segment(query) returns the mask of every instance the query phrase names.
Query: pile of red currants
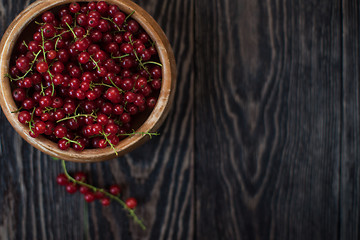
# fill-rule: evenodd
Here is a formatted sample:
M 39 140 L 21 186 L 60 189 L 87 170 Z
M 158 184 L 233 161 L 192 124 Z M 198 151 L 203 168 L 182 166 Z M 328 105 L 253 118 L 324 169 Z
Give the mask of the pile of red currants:
M 127 15 L 116 6 L 102 1 L 98 2 L 80 3 L 74 2 L 57 10 L 44 12 L 35 22 L 37 26 L 30 41 L 26 40 L 19 42 L 12 56 L 10 70 L 7 76 L 10 80 L 12 85 L 12 95 L 18 106 L 18 121 L 29 126 L 29 135 L 35 138 L 41 135 L 57 143 L 61 150 L 72 148 L 79 151 L 90 148 L 104 148 L 108 146 L 114 148 L 119 142 L 123 138 L 134 132 L 134 119 L 142 113 L 148 113 L 155 107 L 161 86 L 162 68 L 156 48 L 153 41 L 137 22 L 131 17 L 134 12 Z

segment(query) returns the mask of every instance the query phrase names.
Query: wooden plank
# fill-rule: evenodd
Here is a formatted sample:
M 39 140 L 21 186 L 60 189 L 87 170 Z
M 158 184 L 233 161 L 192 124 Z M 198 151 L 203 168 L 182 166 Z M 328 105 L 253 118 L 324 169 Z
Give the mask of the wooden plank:
M 343 31 L 343 40 L 342 44 L 343 54 L 343 59 L 342 63 L 343 69 L 343 83 L 342 87 L 343 101 L 343 107 L 342 111 L 343 119 L 342 134 L 341 177 L 340 207 L 341 211 L 340 220 L 340 239 L 348 240 L 353 239 L 359 239 L 360 235 L 359 231 L 360 223 L 360 209 L 359 204 L 360 194 L 360 167 L 359 162 L 360 158 L 359 147 L 359 113 L 359 66 L 359 42 L 360 38 L 359 33 L 359 14 L 360 6 L 359 1 L 346 0 L 342 1 Z
M 341 105 L 341 4 L 337 1 L 313 1 L 309 0 L 293 1 L 259 1 L 242 0 L 236 1 L 198 0 L 195 7 L 196 58 L 195 105 L 196 189 L 196 238 L 201 239 L 338 239 L 338 221 Z
M 191 239 L 194 233 L 194 146 L 193 84 L 194 80 L 194 1 L 145 1 L 141 0 L 136 2 L 150 13 L 162 26 L 173 46 L 178 66 L 178 75 L 177 94 L 172 111 L 160 131 L 161 136 L 154 138 L 132 153 L 111 161 L 94 164 L 79 164 L 69 163 L 68 167 L 71 172 L 82 170 L 88 174 L 92 184 L 104 187 L 114 183 L 124 184 L 123 199 L 133 195 L 140 202 L 136 212 L 144 221 L 148 230 L 143 231 L 129 219 L 120 206 L 114 203 L 109 208 L 103 208 L 100 203 L 86 204 L 78 192 L 73 196 L 66 194 L 65 189 L 56 185 L 55 178 L 62 171 L 60 163 L 50 159 L 25 143 L 12 129 L 2 113 L 0 117 L 1 142 L 0 157 L 0 239 Z M 0 12 L 1 24 L 2 33 L 24 5 L 24 1 L 18 0 L 10 1 L 0 0 Z

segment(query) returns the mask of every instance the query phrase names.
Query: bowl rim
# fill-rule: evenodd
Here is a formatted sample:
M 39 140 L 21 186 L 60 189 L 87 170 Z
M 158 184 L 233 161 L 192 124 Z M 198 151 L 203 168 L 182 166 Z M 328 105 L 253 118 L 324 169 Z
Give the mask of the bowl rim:
M 42 136 L 33 139 L 28 133 L 29 129 L 18 121 L 18 113 L 13 113 L 17 108 L 11 92 L 10 80 L 4 75 L 8 72 L 10 59 L 14 46 L 24 29 L 36 18 L 46 11 L 58 6 L 65 5 L 74 1 L 71 0 L 38 0 L 30 5 L 16 17 L 6 30 L 0 43 L 0 76 L 2 79 L 0 82 L 0 104 L 6 117 L 15 130 L 30 144 L 41 151 L 53 157 L 75 162 L 97 162 L 111 159 L 125 154 L 134 149 L 149 139 L 149 136 L 137 134 L 123 139 L 115 148 L 118 155 L 109 147 L 102 149 L 85 149 L 84 151 L 78 152 L 72 149 L 64 150 L 60 150 L 56 143 Z M 104 0 L 108 3 L 117 5 L 125 14 L 129 14 L 134 11 L 132 18 L 136 20 L 148 34 L 154 42 L 162 65 L 162 85 L 156 106 L 142 125 L 135 131 L 142 132 L 151 132 L 156 131 L 165 119 L 169 111 L 174 98 L 176 75 L 176 65 L 174 55 L 170 44 L 164 32 L 155 20 L 142 8 L 129 0 Z M 77 2 L 92 2 L 84 0 L 77 0 Z

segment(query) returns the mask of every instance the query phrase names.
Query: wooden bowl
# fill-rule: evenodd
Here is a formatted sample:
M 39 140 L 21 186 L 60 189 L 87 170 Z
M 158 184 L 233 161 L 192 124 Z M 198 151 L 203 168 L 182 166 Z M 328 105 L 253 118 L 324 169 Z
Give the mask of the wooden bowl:
M 28 135 L 29 128 L 18 121 L 18 113 L 14 113 L 18 108 L 12 96 L 10 81 L 5 76 L 9 71 L 10 58 L 14 47 L 19 38 L 26 36 L 24 30 L 30 27 L 32 21 L 46 11 L 74 1 L 71 0 L 38 0 L 23 10 L 10 25 L 4 34 L 0 44 L 0 103 L 4 113 L 7 118 L 16 131 L 28 142 L 33 146 L 45 153 L 51 156 L 62 159 L 77 162 L 96 162 L 111 159 L 124 154 L 136 148 L 149 138 L 147 135 L 135 135 L 125 138 L 115 147 L 118 155 L 109 147 L 102 149 L 86 149 L 82 152 L 78 152 L 71 149 L 65 151 L 58 148 L 57 143 L 51 141 L 41 136 L 33 138 Z M 125 14 L 129 14 L 134 11 L 132 18 L 136 20 L 149 35 L 154 42 L 162 65 L 162 85 L 156 106 L 151 113 L 144 117 L 139 124 L 138 132 L 155 132 L 163 122 L 169 110 L 174 98 L 176 75 L 176 66 L 174 56 L 169 42 L 161 28 L 151 16 L 144 10 L 136 4 L 128 0 L 104 0 L 108 3 L 117 5 Z M 76 2 L 88 2 L 90 1 L 79 0 Z

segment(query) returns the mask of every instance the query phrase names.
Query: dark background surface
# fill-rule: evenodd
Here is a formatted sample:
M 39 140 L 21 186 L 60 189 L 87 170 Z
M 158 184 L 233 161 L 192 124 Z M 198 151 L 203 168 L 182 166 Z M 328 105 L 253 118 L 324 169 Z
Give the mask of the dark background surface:
M 178 68 L 177 91 L 172 111 L 160 131 L 160 135 L 126 156 L 111 161 L 94 164 L 68 164 L 69 171 L 81 170 L 87 172 L 93 184 L 104 187 L 116 182 L 125 185 L 124 197 L 133 196 L 139 200 L 138 214 L 149 228 L 143 232 L 116 203 L 106 208 L 97 203 L 86 204 L 80 194 L 70 195 L 55 182 L 55 177 L 62 171 L 60 162 L 52 160 L 22 140 L 11 127 L 4 115 L 0 114 L 0 239 L 345 239 L 359 239 L 360 222 L 359 108 L 359 0 L 302 0 L 298 1 L 276 0 L 140 0 L 136 2 L 151 14 L 165 31 L 173 47 Z M 32 1 L 0 0 L 0 26 L 2 33 L 19 12 Z

